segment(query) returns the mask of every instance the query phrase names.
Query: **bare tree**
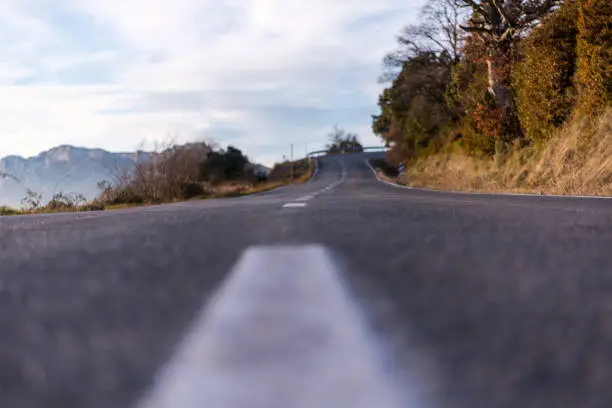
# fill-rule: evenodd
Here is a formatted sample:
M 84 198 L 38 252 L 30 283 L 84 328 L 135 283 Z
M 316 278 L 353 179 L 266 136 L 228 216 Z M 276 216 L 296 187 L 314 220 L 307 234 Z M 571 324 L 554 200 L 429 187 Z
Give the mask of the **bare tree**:
M 345 140 L 346 133 L 344 129 L 340 128 L 336 125 L 334 125 L 334 127 L 332 131 L 328 134 L 329 143 L 326 148 L 338 148 L 342 142 L 343 141 Z
M 343 129 L 335 125 L 332 131 L 328 135 L 329 143 L 325 146 L 331 152 L 340 152 L 344 151 L 351 152 L 355 152 L 362 151 L 363 149 L 357 134 L 352 132 L 347 132 Z
M 41 208 L 42 204 L 42 195 L 31 190 L 27 189 L 26 195 L 21 201 L 22 208 L 29 211 L 34 210 Z
M 489 92 L 495 99 L 497 107 L 507 108 L 511 102 L 511 95 L 509 86 L 510 78 L 508 70 L 516 42 L 524 33 L 532 28 L 562 0 L 455 0 L 458 6 L 469 9 L 472 14 L 470 19 L 461 28 L 479 38 L 485 45 L 487 52 L 486 58 L 488 69 L 488 78 Z
M 77 208 L 85 204 L 87 200 L 85 196 L 79 193 L 65 193 L 61 190 L 60 192 L 54 193 L 52 199 L 47 203 L 46 208 L 52 210 L 68 209 Z
M 465 33 L 461 26 L 466 20 L 468 16 L 466 10 L 456 4 L 456 0 L 430 0 L 420 11 L 420 23 L 406 26 L 397 38 L 399 46 L 397 50 L 386 55 L 383 62 L 388 71 L 380 78 L 382 82 L 394 79 L 397 75 L 396 68 L 402 67 L 406 61 L 420 54 L 427 53 L 436 53 L 449 67 L 460 60 L 462 47 L 464 42 Z
M 8 173 L 2 172 L 0 172 L 0 179 L 11 179 L 19 183 L 21 183 L 21 180 L 13 175 Z

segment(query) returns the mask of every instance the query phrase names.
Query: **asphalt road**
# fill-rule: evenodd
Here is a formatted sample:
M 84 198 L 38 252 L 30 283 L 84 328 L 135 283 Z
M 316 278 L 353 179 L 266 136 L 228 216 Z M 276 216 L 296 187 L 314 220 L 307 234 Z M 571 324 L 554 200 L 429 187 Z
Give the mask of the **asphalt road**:
M 283 309 L 283 304 L 291 305 L 292 325 L 304 319 L 323 321 L 339 343 L 319 362 L 341 377 L 346 360 L 336 350 L 357 350 L 356 361 L 369 352 L 370 341 L 351 341 L 372 332 L 387 358 L 385 373 L 392 376 L 394 390 L 412 396 L 399 405 L 409 407 L 612 407 L 612 200 L 458 194 L 396 188 L 378 182 L 360 154 L 320 160 L 318 176 L 304 185 L 287 187 L 252 197 L 203 201 L 111 212 L 0 218 L 0 408 L 111 408 L 141 405 L 187 337 L 195 344 L 217 344 L 210 326 L 243 325 L 235 345 L 238 350 L 252 337 L 244 311 L 253 308 Z M 307 280 L 294 283 L 313 271 L 299 260 L 333 262 L 343 286 L 334 293 L 331 275 L 313 273 L 311 291 L 305 294 Z M 270 290 L 258 280 L 269 267 L 268 284 L 292 273 L 275 264 L 275 256 L 298 271 L 283 286 L 293 291 L 290 297 Z M 275 248 L 307 248 L 300 258 L 274 251 L 244 256 L 249 248 Z M 268 388 L 262 398 L 276 398 L 282 387 L 314 386 L 306 376 L 304 381 Z M 212 321 L 205 337 L 187 336 L 196 321 Z M 363 369 L 373 391 L 384 395 L 387 383 L 375 384 L 376 370 Z M 329 305 L 329 315 L 307 313 L 315 297 Z M 250 394 L 244 378 L 234 384 L 233 394 Z M 235 273 L 242 286 L 218 293 Z M 200 406 L 257 406 L 246 403 L 223 404 L 221 399 Z M 279 396 L 279 406 L 292 407 L 291 394 Z M 229 300 L 233 289 L 245 305 Z M 333 300 L 342 291 L 350 300 Z M 357 313 L 351 312 L 347 302 L 355 302 Z M 248 272 L 236 266 L 241 258 Z M 255 286 L 266 296 L 249 292 Z M 266 367 L 265 358 L 257 367 Z

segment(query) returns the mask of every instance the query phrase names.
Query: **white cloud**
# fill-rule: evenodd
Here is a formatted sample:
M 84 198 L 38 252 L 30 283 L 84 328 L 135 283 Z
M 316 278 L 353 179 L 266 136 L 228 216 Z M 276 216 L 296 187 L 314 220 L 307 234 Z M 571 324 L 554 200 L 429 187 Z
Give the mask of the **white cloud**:
M 44 0 L 3 0 L 0 6 L 0 156 L 7 154 L 31 155 L 58 144 L 66 143 L 117 150 L 135 149 L 145 139 L 151 141 L 175 135 L 180 142 L 205 137 L 215 138 L 221 143 L 235 143 L 257 160 L 280 159 L 290 142 L 318 147 L 325 143 L 325 132 L 335 123 L 359 131 L 366 143 L 379 143 L 369 130 L 369 114 L 375 112 L 381 56 L 393 47 L 396 31 L 413 19 L 422 0 L 382 0 L 378 1 L 346 0 L 58 0 L 52 3 Z

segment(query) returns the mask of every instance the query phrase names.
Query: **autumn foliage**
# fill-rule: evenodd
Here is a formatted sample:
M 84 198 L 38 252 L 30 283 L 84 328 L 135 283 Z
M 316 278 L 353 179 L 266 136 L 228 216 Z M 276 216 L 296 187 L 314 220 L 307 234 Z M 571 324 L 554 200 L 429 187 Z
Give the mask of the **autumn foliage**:
M 550 138 L 554 129 L 558 128 L 567 120 L 571 113 L 575 102 L 575 91 L 573 80 L 576 69 L 576 50 L 578 29 L 576 18 L 577 7 L 575 3 L 569 3 L 550 16 L 526 38 L 521 45 L 522 51 L 522 58 L 516 67 L 514 75 L 514 83 L 517 96 L 517 106 L 520 119 L 527 138 L 535 142 L 540 142 Z
M 392 79 L 379 98 L 380 114 L 373 116 L 373 130 L 391 146 L 390 157 L 395 161 L 409 161 L 435 154 L 452 145 L 473 156 L 504 158 L 504 153 L 512 149 L 530 148 L 540 149 L 573 118 L 580 114 L 595 120 L 611 104 L 612 81 L 612 9 L 609 0 L 590 0 L 493 2 L 489 0 L 465 0 L 451 1 L 429 0 L 423 24 L 427 27 L 409 26 L 399 38 L 398 49 L 385 58 L 386 68 L 384 79 Z M 452 56 L 450 49 L 432 40 L 432 29 L 457 40 Z M 439 15 L 455 15 L 455 23 L 427 19 L 434 8 Z M 413 37 L 408 41 L 404 35 L 409 32 Z

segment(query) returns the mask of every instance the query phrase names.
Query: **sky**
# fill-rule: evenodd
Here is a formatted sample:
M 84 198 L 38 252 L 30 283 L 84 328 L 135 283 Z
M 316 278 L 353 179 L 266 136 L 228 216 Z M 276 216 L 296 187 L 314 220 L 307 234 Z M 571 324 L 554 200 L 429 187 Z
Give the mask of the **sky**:
M 370 130 L 371 116 L 377 112 L 377 97 L 383 87 L 377 80 L 382 71 L 382 56 L 394 48 L 396 35 L 405 24 L 415 22 L 422 0 L 0 0 L 0 157 L 13 154 L 29 157 L 55 146 L 65 144 L 118 151 L 155 148 L 161 144 L 213 140 L 222 146 L 235 145 L 256 161 L 269 165 L 290 154 L 290 144 L 294 144 L 295 156 L 303 156 L 305 151 L 323 147 L 329 132 L 335 124 L 357 133 L 365 145 L 380 145 L 380 140 Z

